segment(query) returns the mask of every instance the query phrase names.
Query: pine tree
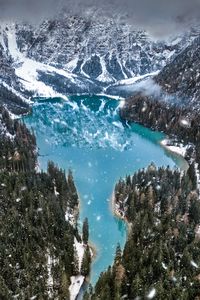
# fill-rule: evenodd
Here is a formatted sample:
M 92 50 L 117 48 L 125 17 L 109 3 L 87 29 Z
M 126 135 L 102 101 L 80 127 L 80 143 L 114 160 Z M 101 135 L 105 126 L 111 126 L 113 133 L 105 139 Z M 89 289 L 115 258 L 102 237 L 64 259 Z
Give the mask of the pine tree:
M 195 164 L 193 161 L 192 165 L 191 163 L 187 171 L 187 175 L 188 175 L 191 181 L 192 190 L 195 190 L 197 187 L 197 180 L 195 168 Z
M 11 298 L 8 287 L 6 285 L 4 280 L 2 276 L 0 274 L 0 299 L 4 300 L 8 300 L 11 299 Z
M 89 229 L 88 218 L 85 218 L 83 222 L 82 233 L 83 244 L 84 243 L 86 245 L 88 244 L 89 234 Z
M 122 260 L 122 253 L 121 248 L 119 243 L 118 242 L 116 249 L 114 263 L 114 265 L 118 265 L 121 264 Z
M 65 271 L 63 271 L 61 277 L 61 284 L 59 294 L 60 294 L 60 298 L 64 300 L 64 299 L 68 299 L 70 298 L 69 295 L 69 281 L 67 275 Z
M 86 276 L 88 276 L 90 272 L 91 260 L 91 255 L 89 246 L 86 246 L 83 257 L 81 267 L 81 275 Z
M 73 275 L 75 275 L 75 276 L 79 274 L 79 260 L 77 251 L 75 247 L 74 248 L 74 259 L 72 263 L 73 265 Z

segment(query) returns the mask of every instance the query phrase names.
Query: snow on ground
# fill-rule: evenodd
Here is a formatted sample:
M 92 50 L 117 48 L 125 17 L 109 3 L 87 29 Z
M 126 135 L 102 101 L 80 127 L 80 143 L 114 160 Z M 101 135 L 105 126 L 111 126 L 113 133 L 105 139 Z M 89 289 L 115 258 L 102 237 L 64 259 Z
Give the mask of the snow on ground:
M 74 245 L 78 255 L 79 261 L 79 269 L 81 268 L 81 264 L 83 257 L 85 249 L 83 244 L 78 242 L 76 238 L 74 238 Z
M 135 77 L 121 80 L 114 84 L 115 85 L 130 85 L 134 84 L 139 81 L 148 77 L 151 77 L 156 75 L 160 72 L 159 71 L 155 71 L 157 72 L 148 73 L 144 75 L 136 76 Z
M 95 95 L 105 97 L 112 99 L 116 100 L 116 101 L 120 100 L 124 100 L 125 102 L 125 98 L 119 96 L 111 95 L 104 93 L 99 93 Z
M 18 49 L 16 39 L 15 29 L 15 25 L 16 24 L 12 23 L 7 27 L 7 37 L 8 49 L 10 53 L 10 54 L 14 61 L 18 61 L 23 59 L 23 55 Z
M 51 256 L 50 255 L 48 250 L 47 259 L 47 268 L 48 276 L 47 283 L 48 291 L 48 295 L 51 299 L 52 296 L 53 290 L 53 284 L 52 269 L 52 265 L 53 261 Z
M 66 64 L 66 68 L 69 72 L 73 72 L 73 71 L 76 67 L 78 62 L 78 58 L 76 58 L 72 60 Z
M 73 212 L 69 210 L 68 209 L 65 213 L 65 220 L 69 222 L 72 226 L 74 226 L 76 222 Z
M 125 103 L 125 99 L 121 99 L 123 100 L 120 100 L 119 108 L 122 109 L 125 105 L 126 101 Z
M 84 276 L 80 275 L 76 276 L 73 276 L 69 279 L 71 279 L 71 284 L 69 288 L 70 296 L 70 300 L 75 300 L 77 296 L 84 281 Z
M 117 59 L 118 63 L 119 64 L 123 75 L 125 79 L 124 80 L 128 79 L 128 78 L 123 69 L 123 67 L 119 59 Z
M 104 59 L 105 58 L 100 57 L 100 61 L 102 68 L 102 72 L 97 78 L 98 81 L 110 83 L 115 81 L 112 76 L 111 76 L 107 70 L 106 65 Z
M 8 50 L 15 64 L 16 74 L 19 78 L 21 83 L 25 90 L 33 92 L 35 97 L 44 97 L 48 98 L 59 97 L 68 100 L 68 98 L 59 93 L 57 93 L 54 89 L 38 79 L 38 75 L 39 71 L 47 73 L 55 73 L 70 79 L 75 84 L 77 76 L 61 69 L 58 69 L 52 66 L 41 63 L 28 58 L 24 54 L 20 52 L 17 46 L 15 30 L 15 24 L 6 24 L 8 29 L 6 30 L 8 41 Z
M 29 104 L 33 103 L 32 102 L 32 101 L 24 97 L 17 91 L 11 86 L 10 86 L 4 82 L 1 81 L 1 84 L 10 91 L 14 94 L 20 98 L 25 102 Z
M 197 181 L 197 187 L 200 192 L 200 178 L 199 167 L 198 163 L 195 163 L 195 170 Z
M 54 72 L 58 74 L 62 73 L 62 70 L 59 70 L 55 68 L 27 58 L 24 58 L 19 67 L 16 67 L 16 75 L 19 77 L 22 84 L 25 89 L 33 92 L 35 97 L 45 97 L 49 98 L 58 97 L 63 98 L 68 101 L 68 98 L 59 93 L 57 93 L 54 89 L 38 79 L 38 72 L 41 71 L 47 73 L 54 73 Z
M 170 141 L 167 139 L 165 139 L 161 141 L 160 144 L 164 147 L 170 151 L 175 153 L 181 156 L 185 157 L 187 149 L 187 146 L 184 146 L 180 144 L 179 146 L 170 145 Z
M 153 299 L 155 297 L 156 293 L 156 291 L 154 287 L 149 293 L 147 296 L 148 299 Z
M 163 261 L 162 263 L 162 267 L 166 270 L 167 270 L 167 267 L 165 263 Z
M 5 37 L 4 34 L 4 26 L 2 21 L 1 26 L 0 30 L 1 28 L 0 36 L 0 43 L 2 46 L 4 51 L 5 51 L 6 53 L 7 49 L 4 38 Z
M 76 275 L 78 276 L 72 276 L 71 279 L 71 284 L 69 288 L 70 296 L 70 300 L 75 300 L 85 279 L 84 276 L 80 275 Z M 74 246 L 77 252 L 79 261 L 79 269 L 81 268 L 81 264 L 83 257 L 85 249 L 83 244 L 78 242 L 76 238 L 74 238 Z
M 198 268 L 198 266 L 193 260 L 190 262 L 193 267 Z
M 190 127 L 190 125 L 191 125 L 189 120 L 185 119 L 181 119 L 180 121 L 180 125 L 184 126 L 185 127 Z

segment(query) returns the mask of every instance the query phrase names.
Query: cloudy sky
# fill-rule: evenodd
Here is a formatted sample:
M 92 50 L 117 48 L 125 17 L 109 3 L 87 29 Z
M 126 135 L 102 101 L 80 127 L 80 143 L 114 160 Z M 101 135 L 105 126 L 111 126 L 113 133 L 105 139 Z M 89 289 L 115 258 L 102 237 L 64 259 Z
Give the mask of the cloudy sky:
M 101 14 L 116 18 L 117 14 L 126 22 L 134 26 L 150 31 L 154 34 L 159 36 L 171 33 L 174 31 L 181 31 L 186 29 L 192 24 L 196 24 L 200 19 L 200 0 L 101 0 L 103 1 L 97 0 L 0 0 L 0 21 L 9 20 L 22 20 L 34 22 L 39 22 L 45 18 L 52 17 L 56 14 L 65 6 L 66 10 L 71 14 L 84 14 L 91 18 L 94 13 L 96 15 Z

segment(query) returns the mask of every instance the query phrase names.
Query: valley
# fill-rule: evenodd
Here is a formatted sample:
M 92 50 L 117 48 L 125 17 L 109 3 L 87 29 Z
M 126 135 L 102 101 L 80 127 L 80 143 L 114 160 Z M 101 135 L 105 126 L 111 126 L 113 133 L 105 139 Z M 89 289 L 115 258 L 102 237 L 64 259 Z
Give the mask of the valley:
M 0 26 L 0 191 L 0 217 L 2 245 L 1 252 L 0 299 L 112 300 L 127 299 L 169 299 L 198 300 L 200 296 L 199 272 L 200 264 L 200 206 L 199 201 L 200 173 L 199 60 L 199 26 L 194 26 L 185 31 L 158 41 L 146 31 L 105 16 L 70 15 L 64 10 L 55 16 L 42 21 L 38 24 L 21 21 L 1 21 Z
M 126 239 L 126 225 L 120 220 L 114 216 L 111 207 L 111 198 L 115 184 L 119 179 L 140 169 L 145 168 L 152 162 L 159 166 L 165 166 L 185 168 L 186 164 L 182 157 L 168 152 L 161 147 L 159 143 L 165 136 L 157 132 L 152 132 L 136 124 L 129 127 L 120 121 L 119 116 L 120 100 L 110 99 L 106 97 L 98 96 L 73 96 L 69 99 L 70 103 L 57 98 L 53 99 L 35 99 L 32 114 L 24 118 L 26 125 L 35 132 L 39 149 L 39 158 L 40 168 L 45 170 L 47 165 L 48 161 L 53 161 L 67 170 L 70 168 L 73 172 L 76 184 L 81 201 L 80 219 L 81 223 L 88 216 L 90 227 L 90 239 L 97 249 L 97 256 L 92 265 L 91 278 L 91 283 L 95 283 L 102 271 L 112 264 L 117 243 L 120 242 L 121 246 L 124 246 Z

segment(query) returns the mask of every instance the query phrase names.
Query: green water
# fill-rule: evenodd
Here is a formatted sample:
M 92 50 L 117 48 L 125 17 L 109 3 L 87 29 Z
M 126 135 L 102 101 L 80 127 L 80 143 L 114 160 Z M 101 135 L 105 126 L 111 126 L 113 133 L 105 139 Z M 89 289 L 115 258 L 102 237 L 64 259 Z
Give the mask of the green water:
M 76 184 L 81 200 L 80 223 L 87 216 L 89 220 L 90 228 L 90 240 L 96 246 L 97 252 L 97 256 L 92 267 L 91 278 L 91 282 L 95 283 L 100 273 L 112 264 L 116 246 L 118 242 L 124 247 L 126 236 L 126 224 L 112 215 L 110 201 L 114 186 L 119 179 L 127 174 L 133 174 L 136 170 L 148 166 L 152 161 L 158 166 L 168 165 L 172 167 L 177 166 L 182 167 L 184 161 L 179 157 L 169 153 L 160 146 L 159 141 L 165 136 L 161 133 L 153 132 L 141 126 L 135 124 L 131 125 L 124 124 L 120 121 L 118 113 L 120 102 L 106 97 L 96 96 L 72 96 L 69 102 L 58 99 L 35 100 L 32 115 L 25 117 L 25 121 L 28 126 L 33 128 L 36 134 L 40 155 L 39 159 L 40 167 L 45 170 L 48 161 L 53 160 L 61 167 L 67 169 L 72 168 L 74 175 Z

